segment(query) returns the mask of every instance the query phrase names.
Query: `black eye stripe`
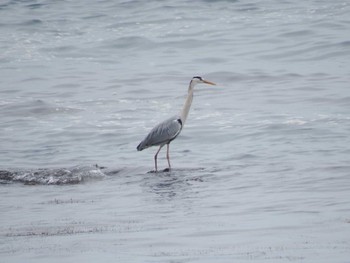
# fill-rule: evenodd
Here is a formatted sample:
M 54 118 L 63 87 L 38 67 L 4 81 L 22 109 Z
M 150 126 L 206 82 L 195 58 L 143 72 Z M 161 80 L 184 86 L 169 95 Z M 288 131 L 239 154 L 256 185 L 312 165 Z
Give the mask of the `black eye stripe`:
M 196 78 L 202 81 L 203 80 L 202 77 L 198 76 L 194 76 L 193 78 Z

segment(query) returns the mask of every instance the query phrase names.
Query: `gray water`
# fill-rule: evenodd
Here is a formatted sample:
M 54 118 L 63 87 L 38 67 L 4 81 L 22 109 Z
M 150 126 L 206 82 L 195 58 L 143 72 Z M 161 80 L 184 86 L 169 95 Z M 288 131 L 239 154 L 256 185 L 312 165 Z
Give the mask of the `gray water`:
M 7 262 L 319 262 L 350 262 L 350 138 L 350 29 L 350 2 L 317 0 L 303 1 L 213 1 L 209 0 L 197 1 L 47 1 L 7 1 L 0 3 L 0 212 L 0 262 Z M 173 171 L 151 174 L 156 147 L 138 153 L 135 148 L 152 127 L 180 110 L 184 102 L 189 81 L 196 74 L 217 83 L 217 86 L 197 86 L 191 111 L 183 133 L 170 145 Z M 161 170 L 167 166 L 164 152 L 160 152 L 159 163 Z

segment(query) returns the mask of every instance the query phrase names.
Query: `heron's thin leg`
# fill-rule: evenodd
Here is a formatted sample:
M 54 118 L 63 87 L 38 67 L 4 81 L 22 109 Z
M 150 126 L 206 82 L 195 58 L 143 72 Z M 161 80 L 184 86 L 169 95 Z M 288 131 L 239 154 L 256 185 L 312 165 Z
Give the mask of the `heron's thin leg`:
M 156 153 L 154 157 L 155 163 L 155 172 L 159 171 L 157 169 L 157 156 L 163 146 L 164 145 L 161 145 Z
M 167 147 L 167 155 L 166 155 L 168 163 L 169 169 L 170 171 L 171 168 L 170 162 L 169 149 L 169 145 L 170 145 L 168 142 Z

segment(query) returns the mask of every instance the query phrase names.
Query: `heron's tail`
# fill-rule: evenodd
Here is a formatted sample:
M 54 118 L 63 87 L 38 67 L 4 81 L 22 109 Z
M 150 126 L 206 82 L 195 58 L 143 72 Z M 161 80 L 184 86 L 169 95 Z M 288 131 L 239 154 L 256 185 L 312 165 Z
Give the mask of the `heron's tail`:
M 143 144 L 143 140 L 137 147 L 137 150 L 140 151 L 141 151 L 146 148 Z

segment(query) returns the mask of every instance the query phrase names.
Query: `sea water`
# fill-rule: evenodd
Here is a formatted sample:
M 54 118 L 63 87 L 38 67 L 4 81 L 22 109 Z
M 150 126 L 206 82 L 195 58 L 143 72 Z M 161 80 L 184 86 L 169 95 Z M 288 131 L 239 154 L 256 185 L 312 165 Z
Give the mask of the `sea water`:
M 19 1 L 7 0 L 0 3 L 0 224 L 0 262 L 214 262 L 350 262 L 350 164 L 350 92 L 349 88 L 350 72 L 350 3 L 346 1 L 311 0 L 302 2 L 269 0 L 229 1 L 135 1 L 59 1 L 37 0 Z M 197 75 L 214 82 L 216 86 L 198 85 L 188 119 L 180 136 L 169 145 L 173 170 L 153 174 L 155 147 L 137 153 L 136 147 L 154 125 L 180 111 L 185 100 L 189 81 Z M 160 169 L 168 167 L 164 149 L 157 158 Z

